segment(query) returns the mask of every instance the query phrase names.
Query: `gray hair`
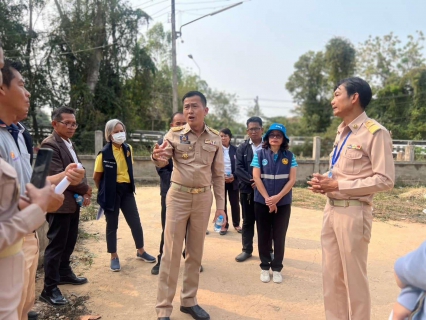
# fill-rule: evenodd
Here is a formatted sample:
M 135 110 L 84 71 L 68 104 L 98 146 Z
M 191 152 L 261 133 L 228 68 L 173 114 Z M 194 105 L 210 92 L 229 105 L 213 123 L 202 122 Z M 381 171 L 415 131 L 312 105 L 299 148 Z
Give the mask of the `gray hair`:
M 111 142 L 111 135 L 116 125 L 120 124 L 122 125 L 125 132 L 126 132 L 126 128 L 124 124 L 120 120 L 116 119 L 112 119 L 107 122 L 105 126 L 105 138 L 107 142 Z

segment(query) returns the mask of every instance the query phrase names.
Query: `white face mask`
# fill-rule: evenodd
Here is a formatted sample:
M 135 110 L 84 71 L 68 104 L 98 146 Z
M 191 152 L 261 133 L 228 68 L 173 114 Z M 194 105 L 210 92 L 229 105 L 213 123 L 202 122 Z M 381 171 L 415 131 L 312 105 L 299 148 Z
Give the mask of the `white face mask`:
M 126 133 L 124 132 L 119 132 L 112 135 L 113 142 L 120 145 L 126 141 Z

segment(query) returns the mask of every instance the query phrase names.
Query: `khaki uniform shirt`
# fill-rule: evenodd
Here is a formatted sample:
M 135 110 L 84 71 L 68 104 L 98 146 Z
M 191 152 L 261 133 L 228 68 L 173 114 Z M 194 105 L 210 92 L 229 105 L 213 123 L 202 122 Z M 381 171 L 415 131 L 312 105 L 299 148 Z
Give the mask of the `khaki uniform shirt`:
M 2 159 L 0 159 L 0 191 L 1 195 L 0 200 L 0 253 L 21 239 L 27 234 L 35 230 L 43 224 L 45 220 L 45 215 L 40 207 L 36 204 L 32 204 L 19 212 L 18 203 L 20 192 L 17 178 L 17 174 L 13 167 L 7 163 Z
M 374 120 L 368 118 L 365 112 L 364 112 L 348 125 L 341 124 L 338 128 L 335 144 L 338 151 L 347 135 L 352 132 L 341 151 L 340 157 L 332 170 L 332 178 L 338 181 L 339 191 L 327 193 L 327 196 L 334 199 L 354 199 L 369 203 L 371 206 L 374 193 L 391 189 L 393 188 L 395 177 L 395 171 L 394 162 L 392 154 L 392 140 L 388 131 L 384 127 Z M 330 167 L 331 165 L 331 158 L 334 152 L 334 149 L 330 156 Z
M 172 128 L 163 138 L 169 142 L 166 148 L 168 152 L 168 158 L 172 158 L 174 167 L 171 178 L 172 182 L 191 188 L 207 187 L 213 185 L 213 189 L 216 201 L 216 210 L 224 209 L 225 184 L 224 171 L 224 159 L 221 140 L 217 131 L 210 128 L 206 125 L 203 131 L 199 137 L 193 132 L 188 123 L 184 126 Z M 153 160 L 158 167 L 164 167 L 169 163 Z

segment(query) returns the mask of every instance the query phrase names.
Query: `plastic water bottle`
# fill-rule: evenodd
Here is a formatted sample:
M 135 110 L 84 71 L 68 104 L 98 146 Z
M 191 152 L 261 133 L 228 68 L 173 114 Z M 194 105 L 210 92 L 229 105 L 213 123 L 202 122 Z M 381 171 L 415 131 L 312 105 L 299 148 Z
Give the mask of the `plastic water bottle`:
M 83 200 L 84 202 L 83 196 L 82 196 L 78 194 L 74 194 L 74 197 L 77 204 L 81 207 L 83 206 Z
M 55 187 L 55 193 L 58 194 L 63 194 L 66 189 L 67 189 L 70 184 L 70 181 L 66 178 L 68 177 L 64 177 L 60 183 Z M 77 166 L 78 169 L 82 169 L 83 167 L 81 163 L 78 163 Z
M 221 214 L 216 220 L 216 221 L 214 225 L 214 231 L 216 232 L 220 232 L 221 229 L 224 221 L 223 222 L 223 217 Z

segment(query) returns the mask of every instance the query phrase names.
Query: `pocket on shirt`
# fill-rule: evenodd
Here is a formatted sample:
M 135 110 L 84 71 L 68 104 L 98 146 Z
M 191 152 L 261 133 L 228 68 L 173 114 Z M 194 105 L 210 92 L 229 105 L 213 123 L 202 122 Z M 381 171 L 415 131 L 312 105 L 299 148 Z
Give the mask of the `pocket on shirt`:
M 0 181 L 0 211 L 4 211 L 10 208 L 13 203 L 18 201 L 19 197 L 19 187 L 17 183 L 17 174 L 15 170 L 9 165 L 2 165 L 1 169 L 2 173 Z
M 181 163 L 186 164 L 193 162 L 195 158 L 195 154 L 194 145 L 186 144 L 177 144 L 175 148 L 175 153 L 174 158 L 177 162 Z
M 217 149 L 215 146 L 211 145 L 203 145 L 202 148 L 203 150 L 202 155 L 203 163 L 206 164 L 210 164 L 212 163 Z
M 345 153 L 341 155 L 341 157 L 339 167 L 342 173 L 349 174 L 357 174 L 360 172 L 366 161 L 366 157 L 363 157 L 363 155 L 362 151 L 354 149 L 347 149 Z

